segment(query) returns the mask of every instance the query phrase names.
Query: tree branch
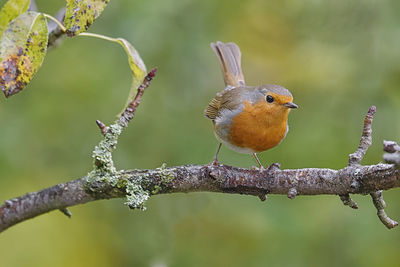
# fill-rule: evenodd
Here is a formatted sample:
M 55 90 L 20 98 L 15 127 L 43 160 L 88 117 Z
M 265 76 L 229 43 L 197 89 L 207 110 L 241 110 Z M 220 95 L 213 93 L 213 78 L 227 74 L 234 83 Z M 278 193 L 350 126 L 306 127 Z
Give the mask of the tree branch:
M 103 199 L 122 198 L 126 196 L 126 186 L 128 181 L 136 181 L 140 180 L 144 190 L 149 191 L 151 195 L 182 192 L 214 192 L 253 195 L 259 197 L 268 194 L 287 194 L 295 187 L 298 195 L 313 195 L 326 194 L 331 195 L 360 194 L 364 195 L 381 190 L 387 190 L 393 188 L 400 187 L 400 171 L 392 165 L 380 163 L 376 165 L 353 167 L 349 167 L 339 170 L 310 168 L 300 169 L 276 170 L 272 171 L 266 170 L 261 171 L 238 168 L 224 165 L 214 166 L 191 165 L 166 168 L 162 167 L 154 170 L 134 170 L 119 172 L 117 179 L 119 184 L 113 185 L 106 182 L 89 182 L 86 177 L 53 186 L 49 188 L 6 201 L 0 208 L 0 232 L 17 223 L 54 210 Z M 360 186 L 354 189 L 351 185 L 355 180 Z

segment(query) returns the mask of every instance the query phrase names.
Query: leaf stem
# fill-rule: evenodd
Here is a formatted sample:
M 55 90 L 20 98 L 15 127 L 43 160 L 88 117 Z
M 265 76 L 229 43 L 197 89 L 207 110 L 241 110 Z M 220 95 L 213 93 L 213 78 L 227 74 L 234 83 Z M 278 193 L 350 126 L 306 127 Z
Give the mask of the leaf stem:
M 118 39 L 102 35 L 93 33 L 84 32 L 77 35 L 78 36 L 85 36 L 97 38 L 113 42 L 119 43 Z
M 48 14 L 44 13 L 42 14 L 47 18 L 48 18 L 57 24 L 63 32 L 66 32 L 66 28 L 65 27 L 62 23 L 52 16 Z

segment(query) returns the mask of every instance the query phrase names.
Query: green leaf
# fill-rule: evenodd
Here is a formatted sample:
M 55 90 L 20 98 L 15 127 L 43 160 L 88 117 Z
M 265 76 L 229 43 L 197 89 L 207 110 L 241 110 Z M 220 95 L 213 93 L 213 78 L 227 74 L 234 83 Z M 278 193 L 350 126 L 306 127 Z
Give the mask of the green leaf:
M 132 99 L 136 91 L 136 90 L 143 81 L 147 73 L 146 67 L 144 63 L 139 54 L 130 43 L 126 40 L 122 38 L 118 38 L 117 41 L 122 45 L 128 56 L 129 63 L 133 76 L 133 78 L 130 92 L 128 100 L 128 102 Z
M 30 0 L 8 0 L 1 9 L 0 12 L 0 36 L 2 35 L 5 29 L 9 23 L 11 21 L 17 17 L 21 14 L 27 11 L 28 8 L 30 3 Z
M 0 88 L 4 93 L 6 97 L 16 94 L 24 88 L 30 81 L 41 65 L 46 54 L 48 38 L 46 17 L 43 14 L 29 11 L 19 16 L 8 24 L 0 41 Z
M 87 30 L 94 21 L 102 12 L 110 0 L 67 0 L 66 12 L 64 20 L 64 24 L 67 29 L 67 34 L 71 37 L 76 35 Z

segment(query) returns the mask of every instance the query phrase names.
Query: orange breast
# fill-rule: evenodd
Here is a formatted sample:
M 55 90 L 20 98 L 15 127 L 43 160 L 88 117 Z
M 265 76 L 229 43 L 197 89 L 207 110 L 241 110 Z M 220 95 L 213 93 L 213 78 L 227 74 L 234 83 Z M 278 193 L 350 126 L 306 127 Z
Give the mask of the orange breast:
M 272 108 L 267 105 L 262 100 L 258 103 L 253 105 L 247 102 L 244 103 L 244 110 L 233 118 L 228 138 L 229 142 L 236 146 L 244 148 L 249 148 L 257 152 L 265 151 L 279 144 L 285 136 L 287 131 L 287 120 L 289 112 L 289 109 L 281 108 L 277 106 Z

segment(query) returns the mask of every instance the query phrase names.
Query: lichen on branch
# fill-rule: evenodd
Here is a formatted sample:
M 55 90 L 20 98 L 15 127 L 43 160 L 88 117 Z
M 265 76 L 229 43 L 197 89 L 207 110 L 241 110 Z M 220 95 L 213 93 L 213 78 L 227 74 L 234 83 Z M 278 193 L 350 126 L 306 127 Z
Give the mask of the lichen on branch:
M 127 199 L 126 204 L 132 209 L 137 208 L 144 210 L 145 208 L 144 203 L 149 197 L 151 192 L 144 190 L 141 184 L 143 179 L 141 177 L 137 177 L 137 179 L 124 179 L 124 177 L 115 167 L 112 156 L 112 152 L 116 147 L 120 135 L 134 116 L 136 110 L 139 105 L 145 90 L 149 85 L 156 73 L 156 67 L 147 74 L 142 83 L 138 88 L 137 93 L 133 100 L 129 102 L 127 107 L 117 120 L 112 125 L 108 126 L 98 120 L 96 122 L 103 136 L 103 138 L 95 148 L 92 154 L 94 161 L 94 168 L 87 176 L 87 187 L 93 191 L 92 183 L 97 182 L 109 183 L 111 186 L 125 189 Z

